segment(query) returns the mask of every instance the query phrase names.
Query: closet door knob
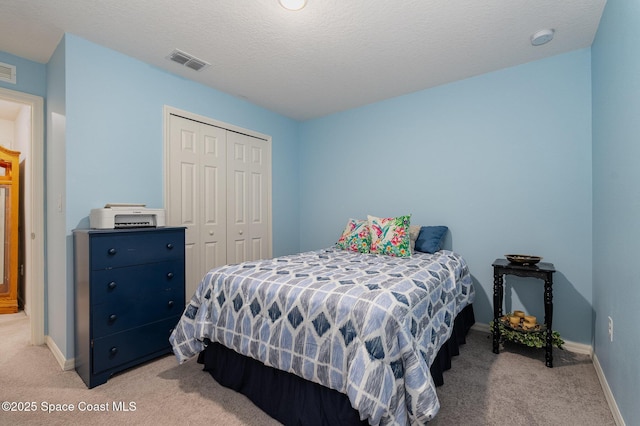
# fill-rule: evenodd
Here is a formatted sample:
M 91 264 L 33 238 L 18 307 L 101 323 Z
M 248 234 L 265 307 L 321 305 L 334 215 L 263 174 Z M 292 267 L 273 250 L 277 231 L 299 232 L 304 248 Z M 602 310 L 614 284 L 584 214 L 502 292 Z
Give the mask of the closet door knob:
M 169 272 L 168 274 L 167 272 L 167 277 L 168 279 L 172 279 L 174 277 L 174 273 L 173 272 Z
M 243 235 L 243 230 L 239 230 L 238 234 L 239 232 L 239 235 Z
M 114 248 L 110 248 L 109 250 L 108 248 L 108 254 L 112 256 L 116 254 L 117 252 L 118 251 Z
M 174 245 L 172 243 L 168 243 L 166 246 L 168 250 L 169 249 L 170 250 L 174 248 Z
M 115 356 L 117 354 L 118 350 L 118 349 L 119 348 L 115 347 L 115 346 L 110 349 L 110 354 L 111 356 Z
M 117 286 L 116 282 L 113 281 L 108 284 L 108 289 L 111 290 L 115 289 Z
M 111 314 L 108 319 L 110 320 L 108 321 L 112 323 L 115 322 L 117 319 L 117 315 L 115 314 Z
M 168 302 L 168 307 L 171 308 L 174 306 L 174 301 L 172 300 Z

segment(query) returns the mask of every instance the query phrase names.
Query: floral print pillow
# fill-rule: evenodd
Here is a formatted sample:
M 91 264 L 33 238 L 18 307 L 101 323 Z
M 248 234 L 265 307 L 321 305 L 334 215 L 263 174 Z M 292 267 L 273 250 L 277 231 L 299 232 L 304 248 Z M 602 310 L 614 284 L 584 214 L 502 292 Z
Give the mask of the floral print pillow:
M 370 253 L 371 235 L 369 227 L 369 222 L 365 220 L 353 219 L 349 219 L 348 223 L 336 245 L 341 249 L 363 253 Z
M 410 215 L 392 218 L 380 218 L 372 216 L 368 216 L 368 221 L 371 234 L 371 253 L 380 254 L 398 257 L 411 257 L 410 240 Z

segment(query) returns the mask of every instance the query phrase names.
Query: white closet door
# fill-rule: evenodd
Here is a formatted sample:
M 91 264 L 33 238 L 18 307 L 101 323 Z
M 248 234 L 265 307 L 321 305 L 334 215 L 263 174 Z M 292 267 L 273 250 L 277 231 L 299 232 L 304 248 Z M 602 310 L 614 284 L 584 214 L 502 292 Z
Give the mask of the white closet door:
M 271 162 L 269 144 L 264 140 L 234 132 L 228 132 L 227 139 L 227 192 L 227 262 L 233 263 L 270 257 L 270 236 L 269 232 L 270 214 L 269 192 L 270 182 L 270 166 Z
M 188 301 L 197 288 L 200 281 L 210 268 L 227 264 L 226 225 L 227 220 L 226 189 L 226 130 L 187 119 L 170 115 L 170 129 L 169 168 L 168 173 L 169 184 L 168 216 L 172 226 L 186 226 L 186 292 L 185 296 Z
M 190 299 L 202 279 L 210 269 L 226 264 L 271 257 L 271 138 L 266 136 L 190 113 L 165 107 L 165 117 L 168 128 L 165 136 L 166 170 L 165 178 L 167 219 L 168 226 L 186 226 L 186 301 Z

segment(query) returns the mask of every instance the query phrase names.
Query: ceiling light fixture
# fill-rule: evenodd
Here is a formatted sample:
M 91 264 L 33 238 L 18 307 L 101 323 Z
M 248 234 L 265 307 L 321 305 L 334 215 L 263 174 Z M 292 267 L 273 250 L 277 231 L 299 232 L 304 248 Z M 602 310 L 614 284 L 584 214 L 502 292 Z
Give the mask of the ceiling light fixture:
M 300 10 L 306 6 L 307 0 L 279 0 L 280 5 L 284 8 L 290 10 L 295 11 Z
M 533 34 L 530 39 L 533 46 L 539 46 L 547 43 L 553 39 L 554 35 L 554 29 L 543 29 Z

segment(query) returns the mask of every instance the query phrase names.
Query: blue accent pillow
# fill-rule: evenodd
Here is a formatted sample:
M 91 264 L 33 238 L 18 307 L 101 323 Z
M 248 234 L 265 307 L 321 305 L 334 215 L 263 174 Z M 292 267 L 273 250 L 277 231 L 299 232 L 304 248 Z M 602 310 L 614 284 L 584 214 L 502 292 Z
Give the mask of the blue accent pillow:
M 430 253 L 434 253 L 440 250 L 445 237 L 448 230 L 448 226 L 422 226 L 415 244 L 415 250 L 421 252 Z

